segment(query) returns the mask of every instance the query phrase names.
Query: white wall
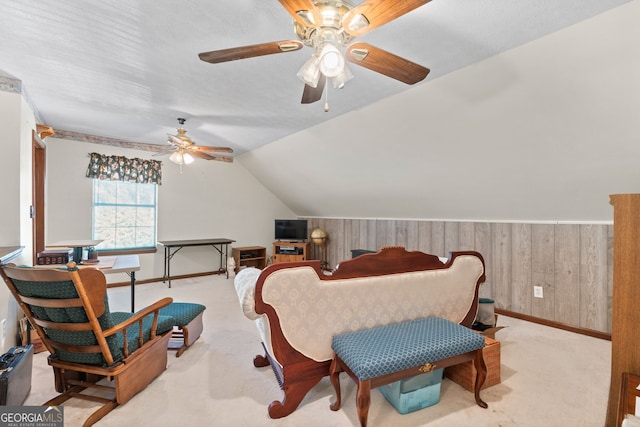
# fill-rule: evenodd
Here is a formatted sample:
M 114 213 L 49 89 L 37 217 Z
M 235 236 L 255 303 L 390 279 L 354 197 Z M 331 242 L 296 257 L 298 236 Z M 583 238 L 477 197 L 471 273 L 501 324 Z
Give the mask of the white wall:
M 31 172 L 32 164 L 31 155 L 32 131 L 35 127 L 35 120 L 33 114 L 20 93 L 0 92 L 0 151 L 0 176 L 2 180 L 2 202 L 0 212 L 0 246 L 24 246 L 23 254 L 11 262 L 18 264 L 30 263 L 32 250 L 32 222 L 29 216 L 29 208 L 31 204 L 32 186 Z M 0 288 L 0 321 L 6 321 L 5 329 L 7 334 L 0 328 L 0 353 L 16 343 L 14 337 L 17 330 L 18 306 L 6 288 L 3 284 Z
M 0 246 L 14 246 L 20 243 L 19 209 L 20 203 L 20 188 L 19 184 L 20 170 L 20 139 L 21 129 L 19 125 L 21 114 L 21 95 L 16 93 L 0 92 L 0 131 L 3 135 L 0 139 L 0 148 L 2 152 L 0 159 L 0 170 L 2 174 L 3 184 L 2 209 L 0 209 Z M 8 209 L 4 207 L 16 207 Z
M 232 246 L 265 246 L 270 252 L 273 239 L 273 220 L 278 217 L 294 218 L 295 214 L 280 201 L 237 162 L 232 164 L 197 159 L 193 164 L 183 167 L 183 173 L 179 174 L 179 167 L 164 157 L 151 157 L 153 153 L 82 142 L 49 138 L 45 141 L 47 146 L 46 229 L 46 242 L 51 243 L 62 240 L 91 238 L 91 226 L 92 180 L 85 177 L 90 151 L 108 155 L 123 155 L 130 158 L 137 157 L 163 161 L 163 180 L 158 192 L 158 240 L 174 240 L 224 237 L 237 241 Z M 219 256 L 212 247 L 183 248 L 172 258 L 171 269 L 172 275 L 195 273 L 216 270 L 219 265 Z M 164 249 L 160 245 L 157 254 L 141 254 L 141 271 L 136 274 L 137 279 L 162 278 Z M 124 274 L 108 276 L 110 282 L 124 282 L 128 278 Z

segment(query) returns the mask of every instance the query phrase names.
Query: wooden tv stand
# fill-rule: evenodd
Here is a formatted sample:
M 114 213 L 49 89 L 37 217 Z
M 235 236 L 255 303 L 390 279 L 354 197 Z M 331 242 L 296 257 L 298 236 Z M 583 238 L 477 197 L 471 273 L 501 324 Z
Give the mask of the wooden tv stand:
M 304 261 L 308 260 L 309 242 L 274 241 L 273 246 L 273 263 Z
M 259 246 L 249 246 L 247 247 L 236 247 L 232 248 L 232 255 L 235 261 L 235 267 L 234 272 L 238 273 L 242 266 L 253 267 L 260 269 L 264 268 L 266 264 L 266 248 Z

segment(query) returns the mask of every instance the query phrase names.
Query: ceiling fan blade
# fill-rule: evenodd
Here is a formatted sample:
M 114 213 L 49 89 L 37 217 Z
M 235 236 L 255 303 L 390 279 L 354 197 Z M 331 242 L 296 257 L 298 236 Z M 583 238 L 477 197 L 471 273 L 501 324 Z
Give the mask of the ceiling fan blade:
M 314 87 L 306 84 L 305 85 L 301 102 L 303 104 L 308 104 L 313 103 L 321 99 L 323 94 L 326 81 L 326 77 L 322 74 L 315 89 Z
M 317 27 L 322 21 L 322 17 L 312 0 L 278 0 L 294 19 L 296 22 L 305 27 Z
M 219 63 L 248 58 L 273 54 L 295 51 L 301 49 L 303 46 L 302 42 L 295 40 L 279 41 L 226 49 L 207 52 L 199 53 L 199 58 L 203 61 L 216 64 Z
M 233 149 L 232 149 L 228 147 L 223 147 L 203 146 L 191 146 L 190 150 L 202 152 L 212 152 L 229 153 L 233 153 Z
M 353 36 L 360 36 L 397 18 L 429 2 L 431 0 L 365 0 L 364 2 L 355 7 L 345 14 L 342 21 L 343 29 Z
M 423 80 L 428 74 L 431 71 L 427 68 L 366 43 L 358 42 L 349 46 L 346 51 L 346 59 L 353 63 L 385 75 L 392 78 L 411 85 Z
M 213 160 L 226 162 L 231 163 L 233 162 L 233 158 L 224 156 L 212 155 L 196 150 L 189 150 L 189 154 L 193 155 L 193 156 L 207 160 Z

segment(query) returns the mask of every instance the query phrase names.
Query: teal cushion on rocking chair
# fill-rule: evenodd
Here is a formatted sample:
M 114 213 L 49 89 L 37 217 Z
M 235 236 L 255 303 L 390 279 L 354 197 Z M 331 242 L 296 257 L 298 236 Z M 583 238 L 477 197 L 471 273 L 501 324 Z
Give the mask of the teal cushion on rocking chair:
M 50 299 L 67 299 L 78 298 L 77 292 L 72 281 L 54 282 L 36 282 L 13 280 L 17 289 L 23 296 Z M 42 320 L 49 320 L 54 322 L 73 323 L 83 323 L 89 321 L 83 308 L 78 307 L 64 308 L 47 308 L 35 306 L 31 306 L 35 318 Z M 46 332 L 50 338 L 63 344 L 83 346 L 96 345 L 97 341 L 92 331 L 64 331 L 47 328 Z M 69 362 L 102 366 L 107 366 L 101 353 L 89 353 L 69 352 L 57 349 L 54 357 L 60 360 Z M 106 330 L 133 316 L 134 313 L 110 312 L 107 295 L 105 294 L 104 302 L 105 312 L 97 318 L 102 330 Z M 124 337 L 121 332 L 106 338 L 115 365 L 124 358 Z M 139 346 L 139 325 L 135 324 L 127 328 L 128 351 L 133 353 Z M 172 330 L 175 320 L 169 316 L 159 316 L 156 333 L 160 334 Z M 148 341 L 154 314 L 150 314 L 143 319 L 143 340 Z

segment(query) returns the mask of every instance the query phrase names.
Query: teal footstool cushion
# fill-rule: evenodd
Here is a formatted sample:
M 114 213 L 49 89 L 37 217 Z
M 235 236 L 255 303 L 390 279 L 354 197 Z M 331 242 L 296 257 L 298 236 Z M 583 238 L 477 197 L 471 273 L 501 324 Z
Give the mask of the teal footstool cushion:
M 174 302 L 160 310 L 159 314 L 163 316 L 171 316 L 174 320 L 174 329 L 171 340 L 169 342 L 169 350 L 177 350 L 176 357 L 178 357 L 190 346 L 198 339 L 203 329 L 203 323 L 202 319 L 205 306 L 200 304 L 194 303 Z
M 433 362 L 483 348 L 485 344 L 484 337 L 468 328 L 443 318 L 426 318 L 333 336 L 332 347 L 335 352 L 361 381 L 367 380 L 421 365 L 427 362 Z
M 161 309 L 159 314 L 161 315 L 170 316 L 174 318 L 176 326 L 184 327 L 188 324 L 206 309 L 204 305 L 193 303 L 174 302 L 169 305 Z

